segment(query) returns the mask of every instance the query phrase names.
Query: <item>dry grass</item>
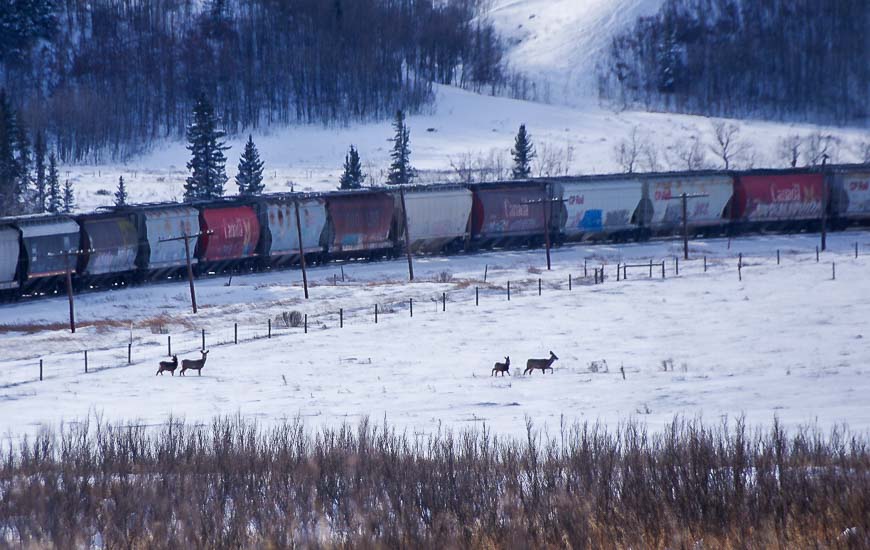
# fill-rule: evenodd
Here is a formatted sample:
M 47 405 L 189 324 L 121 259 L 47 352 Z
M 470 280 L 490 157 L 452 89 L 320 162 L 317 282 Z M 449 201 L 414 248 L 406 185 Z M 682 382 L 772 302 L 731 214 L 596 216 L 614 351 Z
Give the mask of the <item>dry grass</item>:
M 870 543 L 870 455 L 865 437 L 852 437 L 840 430 L 825 434 L 805 429 L 789 435 L 777 425 L 765 432 L 750 432 L 740 422 L 729 427 L 677 420 L 661 434 L 649 434 L 633 423 L 612 431 L 591 423 L 565 427 L 552 439 L 542 438 L 530 427 L 524 440 L 502 439 L 484 431 L 413 437 L 367 423 L 308 433 L 298 420 L 264 431 L 248 421 L 223 418 L 199 427 L 172 421 L 160 428 L 77 424 L 59 433 L 45 432 L 3 452 L 0 467 L 0 544 L 18 547 L 229 548 L 249 547 L 486 548 L 866 548 Z

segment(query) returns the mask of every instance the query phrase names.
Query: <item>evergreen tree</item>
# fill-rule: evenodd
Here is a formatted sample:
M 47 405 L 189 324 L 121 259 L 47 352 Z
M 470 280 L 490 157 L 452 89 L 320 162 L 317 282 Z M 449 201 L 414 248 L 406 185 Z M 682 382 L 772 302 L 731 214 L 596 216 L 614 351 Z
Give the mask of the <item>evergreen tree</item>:
M 408 184 L 414 176 L 414 170 L 410 163 L 410 157 L 411 151 L 409 147 L 410 132 L 405 123 L 405 116 L 402 110 L 398 110 L 393 125 L 395 132 L 395 137 L 389 140 L 393 142 L 393 149 L 390 155 L 392 160 L 389 171 L 387 183 L 393 185 Z
M 23 125 L 19 124 L 16 139 L 17 163 L 17 187 L 16 191 L 19 202 L 27 199 L 27 195 L 32 183 L 31 168 L 32 160 L 29 137 Z
M 35 211 L 39 213 L 45 212 L 46 192 L 45 151 L 46 152 L 44 136 L 43 131 L 37 131 L 34 146 L 35 168 L 36 178 L 35 182 L 36 190 L 36 200 Z
M 365 177 L 362 171 L 360 158 L 358 152 L 354 146 L 350 146 L 349 152 L 346 156 L 344 167 L 344 171 L 340 178 L 340 189 L 360 189 Z
M 114 195 L 115 199 L 114 204 L 118 207 L 125 206 L 127 203 L 128 195 L 127 193 L 123 176 L 120 175 L 117 189 Z
M 47 195 L 45 208 L 46 212 L 57 213 L 61 210 L 62 204 L 61 192 L 59 180 L 59 175 L 56 162 L 56 157 L 53 150 L 49 155 L 49 162 L 47 180 Z
M 75 199 L 72 182 L 67 179 L 64 184 L 63 191 L 63 213 L 70 213 L 75 207 Z
M 191 176 L 187 178 L 185 186 L 185 200 L 216 198 L 222 196 L 224 192 L 224 186 L 227 180 L 225 169 L 226 158 L 223 152 L 228 149 L 222 140 L 226 133 L 217 129 L 217 121 L 213 108 L 205 97 L 201 96 L 196 102 L 194 109 L 194 120 L 187 130 L 188 148 L 191 152 L 191 160 L 187 163 L 187 167 L 191 172 Z
M 259 153 L 253 141 L 250 135 L 238 165 L 238 173 L 235 179 L 240 195 L 258 195 L 264 190 L 263 177 L 263 168 L 264 164 L 260 159 Z
M 512 175 L 513 179 L 524 179 L 530 177 L 531 173 L 531 161 L 537 156 L 533 145 L 531 141 L 531 137 L 526 130 L 525 124 L 521 124 L 516 137 L 514 147 L 511 152 L 514 162 L 514 166 L 512 170 Z
M 15 144 L 17 133 L 17 127 L 15 119 L 15 114 L 7 98 L 4 90 L 0 89 L 0 214 L 11 214 L 16 201 L 18 168 L 15 157 Z

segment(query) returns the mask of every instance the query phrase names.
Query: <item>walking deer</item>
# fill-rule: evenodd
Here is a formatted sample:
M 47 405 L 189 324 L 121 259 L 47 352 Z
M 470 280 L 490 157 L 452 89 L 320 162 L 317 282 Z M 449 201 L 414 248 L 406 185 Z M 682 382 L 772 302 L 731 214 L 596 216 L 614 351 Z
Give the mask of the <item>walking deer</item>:
M 172 361 L 161 361 L 159 364 L 159 369 L 155 375 L 160 374 L 161 376 L 163 372 L 166 371 L 170 372 L 173 377 L 174 373 L 178 366 L 178 360 L 177 355 L 172 355 Z
M 206 362 L 207 354 L 210 352 L 208 350 L 204 351 L 201 351 L 202 358 L 197 360 L 192 360 L 186 359 L 182 360 L 182 368 L 180 374 L 182 376 L 184 376 L 186 370 L 194 370 L 198 371 L 198 375 L 202 376 L 201 375 L 201 370 L 204 366 Z
M 492 370 L 491 376 L 493 376 L 497 373 L 501 373 L 502 377 L 506 371 L 510 376 L 510 370 L 509 372 L 510 364 L 510 360 L 509 356 L 504 358 L 506 363 L 496 362 Z
M 551 350 L 549 359 L 529 359 L 527 362 L 527 366 L 523 374 L 531 374 L 536 369 L 540 369 L 544 374 L 548 368 L 552 374 L 553 370 L 552 365 L 558 358 Z

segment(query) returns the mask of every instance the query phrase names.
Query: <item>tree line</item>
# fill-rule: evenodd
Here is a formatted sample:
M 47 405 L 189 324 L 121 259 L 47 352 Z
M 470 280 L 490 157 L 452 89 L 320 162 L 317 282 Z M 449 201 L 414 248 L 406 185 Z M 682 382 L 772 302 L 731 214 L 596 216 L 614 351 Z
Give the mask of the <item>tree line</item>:
M 656 16 L 639 18 L 632 28 L 613 38 L 609 54 L 599 67 L 599 91 L 602 96 L 624 105 L 718 116 L 795 119 L 827 123 L 867 125 L 870 118 L 868 95 L 870 88 L 870 38 L 867 27 L 870 16 L 870 5 L 864 0 L 795 0 L 787 2 L 740 2 L 736 0 L 666 0 Z
M 53 143 L 59 159 L 66 162 L 124 157 L 141 151 L 156 139 L 184 136 L 194 104 L 201 94 L 209 98 L 225 130 L 231 134 L 274 124 L 301 123 L 340 123 L 389 117 L 399 109 L 413 112 L 433 100 L 432 83 L 450 84 L 475 89 L 506 82 L 502 53 L 504 48 L 492 27 L 480 17 L 481 0 L 207 0 L 161 0 L 150 2 L 127 0 L 0 0 L 0 83 L 32 135 L 41 131 Z

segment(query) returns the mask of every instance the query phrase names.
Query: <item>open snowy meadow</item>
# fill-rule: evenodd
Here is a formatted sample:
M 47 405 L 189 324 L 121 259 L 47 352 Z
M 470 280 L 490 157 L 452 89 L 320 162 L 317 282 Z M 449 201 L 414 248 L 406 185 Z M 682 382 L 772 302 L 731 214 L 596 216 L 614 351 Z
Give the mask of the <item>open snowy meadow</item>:
M 552 271 L 547 271 L 543 249 L 415 259 L 415 282 L 407 282 L 407 261 L 333 264 L 309 268 L 310 300 L 304 300 L 300 270 L 216 277 L 196 282 L 199 314 L 191 314 L 186 281 L 76 296 L 77 333 L 68 333 L 66 296 L 0 306 L 0 432 L 12 438 L 88 417 L 156 426 L 171 416 L 204 423 L 217 415 L 239 415 L 265 425 L 299 416 L 311 427 L 355 423 L 364 415 L 415 433 L 485 425 L 499 433 L 522 435 L 528 419 L 554 434 L 562 422 L 599 420 L 611 426 L 634 418 L 656 429 L 679 415 L 715 423 L 744 415 L 749 425 L 767 425 L 777 418 L 789 426 L 813 424 L 826 428 L 842 424 L 862 433 L 870 427 L 870 324 L 870 233 L 848 232 L 830 235 L 829 248 L 816 262 L 817 234 L 745 237 L 691 241 L 691 261 L 675 263 L 682 243 L 671 241 L 618 245 L 568 245 L 552 250 Z M 203 329 L 209 354 L 202 376 L 154 376 L 170 345 L 179 358 L 199 358 Z M 558 356 L 551 373 L 522 376 L 527 358 L 546 358 L 551 350 Z M 511 358 L 511 376 L 491 377 L 493 363 Z M 288 326 L 293 311 L 307 315 L 308 326 Z M 629 263 L 628 280 L 617 280 L 617 264 Z M 604 267 L 605 283 L 593 283 L 593 269 Z M 84 350 L 88 351 L 89 373 L 84 370 Z M 44 381 L 38 381 L 41 358 Z

